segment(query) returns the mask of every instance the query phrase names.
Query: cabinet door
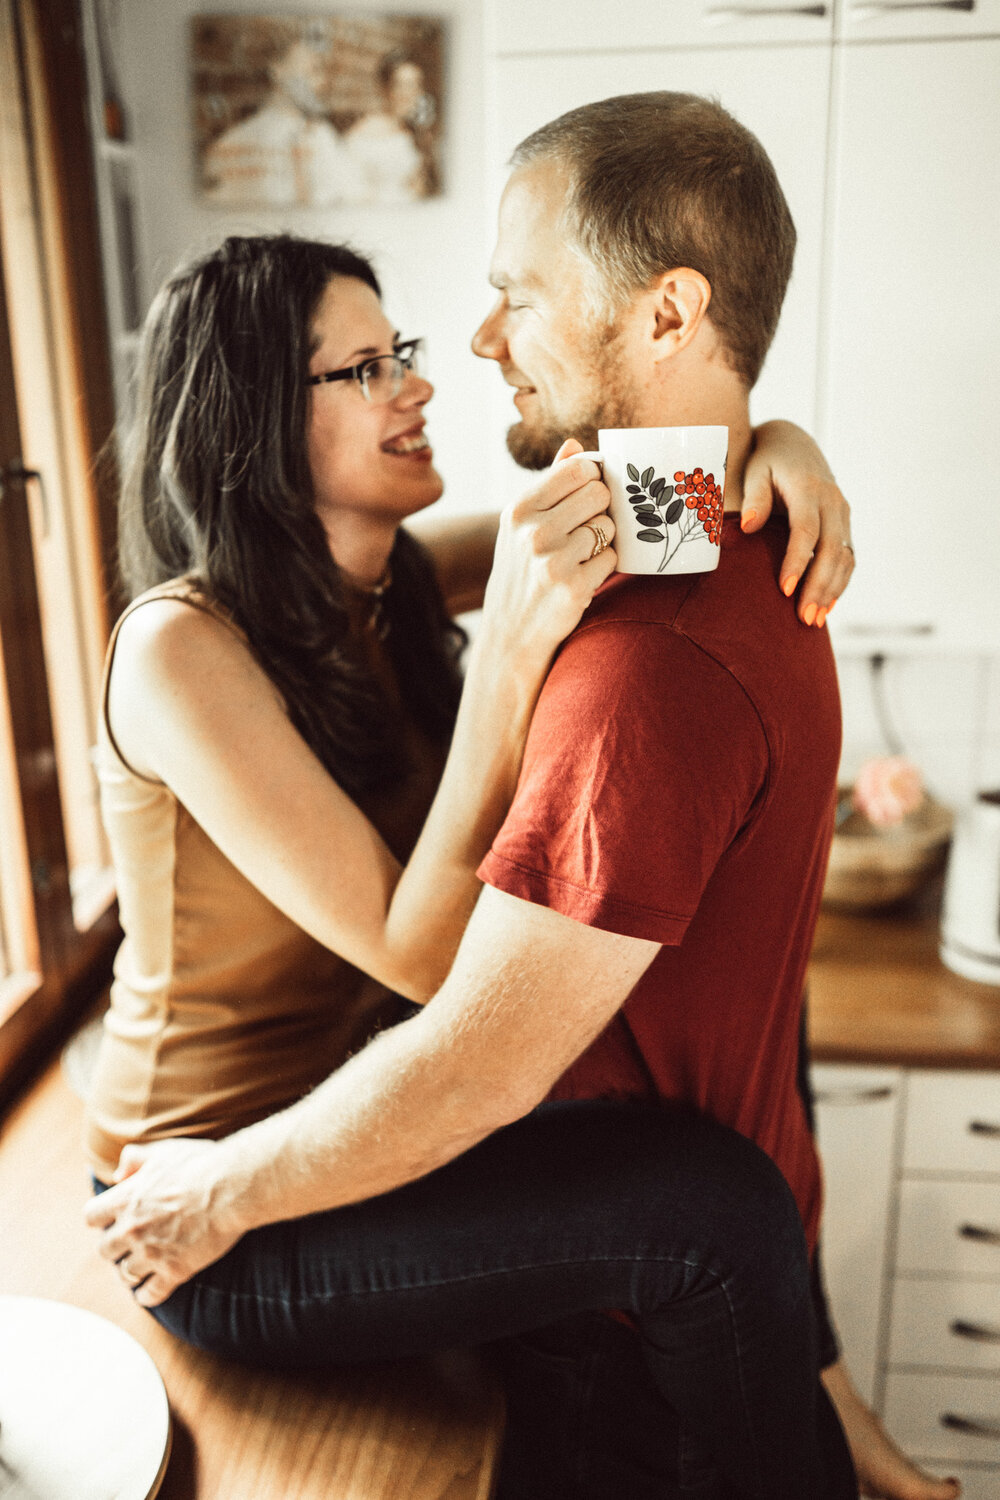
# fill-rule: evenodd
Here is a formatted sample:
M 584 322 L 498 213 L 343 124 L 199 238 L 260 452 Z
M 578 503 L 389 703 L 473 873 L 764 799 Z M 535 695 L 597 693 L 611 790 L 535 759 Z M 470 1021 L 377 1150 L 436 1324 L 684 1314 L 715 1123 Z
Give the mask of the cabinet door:
M 757 135 L 773 159 L 799 233 L 795 267 L 777 335 L 751 403 L 755 421 L 777 416 L 794 419 L 811 431 L 814 426 L 823 202 L 830 59 L 825 46 L 790 49 L 699 49 L 593 56 L 533 57 L 501 59 L 494 69 L 494 116 L 490 147 L 497 196 L 506 175 L 504 164 L 517 143 L 533 130 L 571 108 L 616 94 L 666 88 L 715 96 Z M 494 420 L 506 427 L 515 417 L 508 393 L 498 383 Z M 500 486 L 504 494 L 518 493 L 509 476 Z
M 837 31 L 843 39 L 858 40 L 963 37 L 1000 33 L 1000 0 L 841 0 Z
M 492 0 L 489 19 L 491 48 L 502 55 L 549 52 L 596 51 L 607 54 L 610 50 L 689 45 L 815 41 L 823 41 L 832 34 L 832 0 L 791 0 L 787 3 L 749 0 L 727 3 L 723 0 L 620 0 L 613 6 L 606 0 L 574 0 L 573 5 L 538 5 L 536 0 Z
M 902 1073 L 864 1067 L 818 1066 L 811 1071 L 817 1106 L 817 1132 L 825 1179 L 825 1203 L 821 1234 L 823 1259 L 834 1322 L 842 1340 L 846 1361 L 859 1390 L 870 1403 L 876 1398 L 877 1376 L 882 1357 L 881 1337 L 887 1278 L 888 1230 Z
M 1000 374 L 1000 118 L 1000 40 L 844 47 L 836 90 L 828 378 L 821 406 L 821 435 L 841 486 L 852 503 L 858 568 L 834 620 L 835 635 L 863 637 L 871 632 L 932 633 L 933 639 L 966 647 L 1000 645 L 997 570 L 1000 553 L 1000 473 L 995 394 Z

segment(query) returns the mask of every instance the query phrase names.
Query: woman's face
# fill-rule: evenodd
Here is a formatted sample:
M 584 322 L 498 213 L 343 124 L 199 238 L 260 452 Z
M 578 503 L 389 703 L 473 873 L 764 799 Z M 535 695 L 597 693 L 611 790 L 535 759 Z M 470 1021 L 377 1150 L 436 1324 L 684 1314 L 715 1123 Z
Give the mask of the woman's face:
M 310 405 L 307 423 L 307 453 L 319 516 L 344 520 L 349 512 L 398 525 L 401 520 L 433 503 L 443 491 L 443 482 L 433 466 L 433 454 L 424 432 L 424 407 L 434 392 L 430 382 L 408 371 L 396 397 L 385 405 L 368 403 L 357 380 L 345 380 L 310 387 Z M 333 277 L 323 293 L 312 324 L 314 346 L 308 373 L 317 374 L 357 365 L 374 356 L 393 353 L 398 336 L 371 287 L 352 277 Z

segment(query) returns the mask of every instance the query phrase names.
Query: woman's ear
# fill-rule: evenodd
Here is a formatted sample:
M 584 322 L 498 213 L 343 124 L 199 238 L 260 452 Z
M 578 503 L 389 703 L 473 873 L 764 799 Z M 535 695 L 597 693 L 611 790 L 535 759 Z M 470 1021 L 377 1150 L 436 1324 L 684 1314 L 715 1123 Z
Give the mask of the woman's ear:
M 712 295 L 711 285 L 701 273 L 690 267 L 674 268 L 661 276 L 651 289 L 654 320 L 653 341 L 657 360 L 671 357 L 689 345 L 703 324 Z

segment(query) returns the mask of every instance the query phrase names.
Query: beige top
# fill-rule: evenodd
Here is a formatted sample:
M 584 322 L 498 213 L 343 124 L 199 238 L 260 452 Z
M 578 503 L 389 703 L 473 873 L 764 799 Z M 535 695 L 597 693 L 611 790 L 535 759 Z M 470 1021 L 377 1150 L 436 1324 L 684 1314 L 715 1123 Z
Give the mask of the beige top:
M 398 999 L 309 936 L 264 897 L 219 850 L 166 785 L 135 772 L 117 751 L 108 723 L 108 685 L 121 619 L 109 642 L 97 748 L 102 811 L 115 865 L 124 939 L 115 962 L 115 976 L 88 1111 L 85 1142 L 95 1175 L 107 1181 L 125 1143 L 178 1135 L 220 1137 L 286 1106 L 320 1082 L 377 1029 L 399 1017 Z M 413 729 L 408 737 L 414 771 L 390 794 L 363 808 L 400 860 L 408 857 L 434 795 L 445 757 Z M 176 597 L 211 614 L 242 635 L 222 611 L 182 580 L 143 594 L 121 618 L 155 598 Z

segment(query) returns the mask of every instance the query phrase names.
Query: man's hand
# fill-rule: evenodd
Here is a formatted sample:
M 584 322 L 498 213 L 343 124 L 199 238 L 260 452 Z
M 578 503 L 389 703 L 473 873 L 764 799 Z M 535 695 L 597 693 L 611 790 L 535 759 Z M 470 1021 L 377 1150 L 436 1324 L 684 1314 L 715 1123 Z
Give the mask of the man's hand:
M 120 1274 L 141 1305 L 152 1308 L 165 1300 L 177 1287 L 227 1252 L 244 1233 L 215 1166 L 218 1143 L 203 1140 L 175 1139 L 124 1148 L 112 1187 L 92 1200 L 85 1209 L 86 1223 L 103 1231 L 99 1254 L 118 1265 Z
M 855 560 L 851 539 L 849 507 L 816 443 L 801 429 L 785 421 L 771 421 L 754 430 L 755 445 L 745 470 L 741 527 L 746 533 L 758 530 L 768 520 L 775 498 L 787 508 L 790 527 L 789 543 L 778 578 L 783 591 L 789 597 L 798 590 L 796 609 L 804 624 L 820 627 L 852 576 Z

